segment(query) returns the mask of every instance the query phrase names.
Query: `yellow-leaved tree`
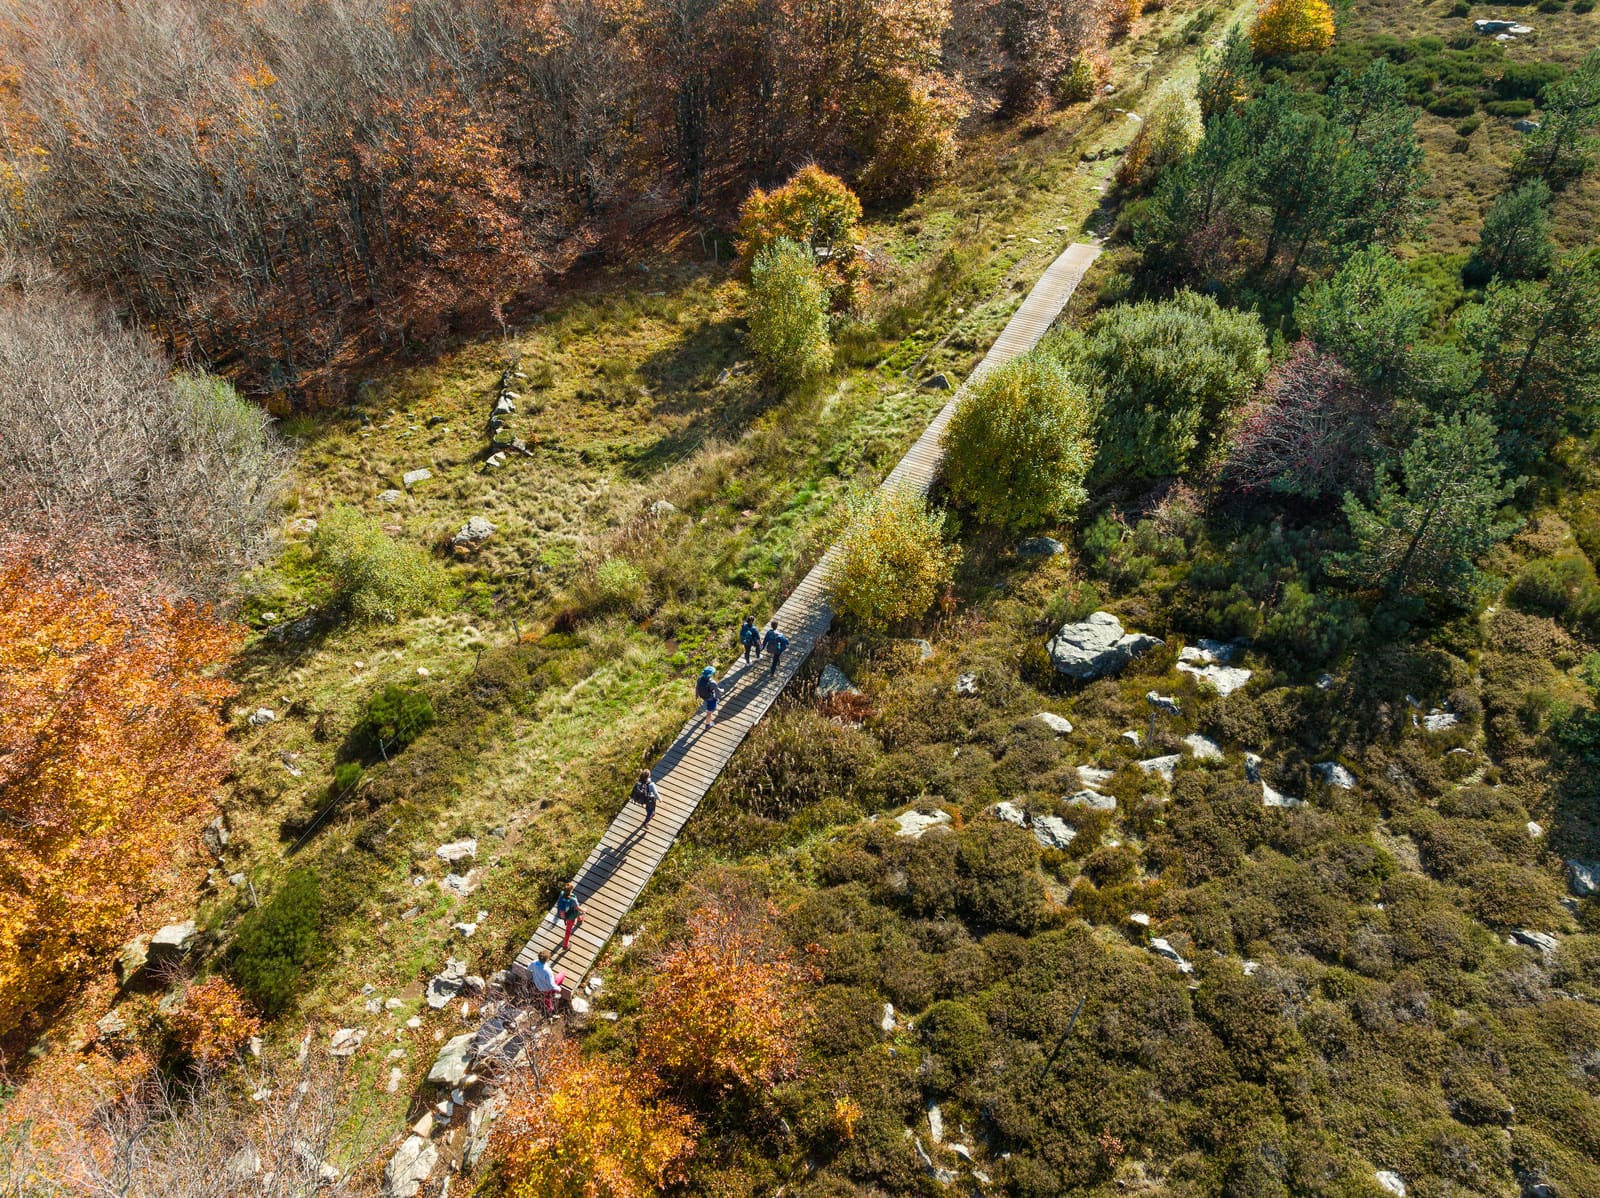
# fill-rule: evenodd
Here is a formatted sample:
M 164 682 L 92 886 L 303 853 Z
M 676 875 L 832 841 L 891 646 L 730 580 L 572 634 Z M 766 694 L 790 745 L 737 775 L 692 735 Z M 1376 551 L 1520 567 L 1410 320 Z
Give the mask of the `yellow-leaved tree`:
M 187 988 L 180 1003 L 166 1015 L 166 1021 L 184 1054 L 203 1067 L 217 1067 L 229 1061 L 249 1039 L 259 1031 L 260 1023 L 242 993 L 224 977 L 214 976 Z
M 1267 0 L 1258 12 L 1251 30 L 1251 41 L 1255 55 L 1261 59 L 1305 52 L 1319 52 L 1328 48 L 1335 34 L 1334 13 L 1327 0 Z
M 63 995 L 73 976 L 90 967 L 127 934 L 135 909 L 157 886 L 157 875 L 227 769 L 231 752 L 217 708 L 234 689 L 213 670 L 233 652 L 239 634 L 193 602 L 145 604 L 142 612 L 102 591 L 39 568 L 28 547 L 0 546 L 0 928 L 0 1035 L 15 1028 L 28 1013 Z
M 715 900 L 700 907 L 689 917 L 690 939 L 672 948 L 658 964 L 655 979 L 645 998 L 639 1058 L 660 1076 L 713 1101 L 732 1095 L 749 1096 L 794 1073 L 798 1067 L 798 1042 L 808 1015 L 800 993 L 806 974 L 787 951 L 773 947 L 763 934 L 759 918 Z
M 495 1126 L 491 1151 L 500 1164 L 506 1198 L 645 1198 L 685 1179 L 685 1164 L 694 1151 L 697 1125 L 693 1117 L 659 1091 L 659 1081 L 647 1072 L 623 1067 L 599 1055 L 582 1056 L 572 1040 L 556 1040 L 545 1056 L 537 1073 L 523 1073 L 507 1088 L 508 1106 Z
M 894 624 L 922 617 L 950 588 L 961 551 L 944 540 L 945 511 L 930 508 L 922 498 L 910 491 L 898 489 L 854 498 L 846 502 L 844 528 L 826 579 L 833 605 L 869 629 L 884 630 Z
M 735 238 L 741 261 L 749 269 L 761 253 L 783 237 L 807 249 L 828 290 L 834 310 L 849 309 L 858 301 L 863 281 L 860 222 L 863 213 L 859 199 L 844 181 L 813 164 L 800 169 L 787 183 L 768 192 L 756 187 L 742 204 Z

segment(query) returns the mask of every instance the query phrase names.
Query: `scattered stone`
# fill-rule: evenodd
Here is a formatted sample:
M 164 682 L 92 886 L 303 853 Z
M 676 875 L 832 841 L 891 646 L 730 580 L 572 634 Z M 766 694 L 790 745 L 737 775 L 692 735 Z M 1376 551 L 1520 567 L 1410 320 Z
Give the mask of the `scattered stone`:
M 197 924 L 193 919 L 164 926 L 154 934 L 149 943 L 147 951 L 147 964 L 154 969 L 167 962 L 176 960 L 187 954 L 197 936 Z
M 125 1021 L 117 1010 L 113 1010 L 100 1018 L 95 1025 L 102 1037 L 112 1037 L 119 1036 L 127 1030 Z
M 963 673 L 957 678 L 954 689 L 956 694 L 960 696 L 970 697 L 978 695 L 978 676 L 973 673 Z
M 1435 709 L 1423 717 L 1422 724 L 1426 731 L 1433 732 L 1444 731 L 1457 725 L 1460 721 L 1459 716 L 1453 713 Z
M 589 1001 L 581 996 L 574 995 L 569 1001 L 569 1007 L 572 1012 L 577 1015 L 585 1015 L 589 1013 L 591 1009 L 591 1005 Z
M 404 1001 L 397 997 L 391 997 L 384 1000 L 383 1007 L 385 1011 L 392 1011 L 400 1009 L 404 1006 Z
M 1513 122 L 1513 129 L 1518 132 L 1527 133 L 1538 131 L 1541 127 L 1540 121 L 1527 118 L 1523 118 Z
M 1350 770 L 1336 762 L 1329 761 L 1314 764 L 1311 769 L 1329 787 L 1339 789 L 1353 789 L 1356 783 L 1356 778 Z
M 817 686 L 819 696 L 826 697 L 836 694 L 860 694 L 859 690 L 845 672 L 835 664 L 829 663 L 822 671 Z
M 882 1010 L 882 1014 L 879 1023 L 880 1029 L 887 1034 L 894 1031 L 896 1018 L 893 1003 L 884 1002 Z
M 1263 759 L 1258 755 L 1253 753 L 1246 753 L 1244 760 L 1244 771 L 1247 781 L 1258 783 L 1262 781 L 1260 768 Z
M 1237 644 L 1202 638 L 1195 646 L 1185 645 L 1181 650 L 1176 668 L 1211 686 L 1224 697 L 1243 687 L 1252 675 L 1252 670 L 1227 664 L 1235 659 L 1241 650 Z
M 1072 806 L 1083 807 L 1098 811 L 1114 811 L 1118 804 L 1115 798 L 1101 794 L 1091 789 L 1082 789 L 1068 796 L 1065 801 Z
M 947 812 L 940 810 L 925 812 L 913 810 L 903 813 L 895 818 L 898 828 L 897 835 L 910 838 L 919 838 L 931 828 L 950 823 L 951 818 Z
M 248 717 L 247 722 L 251 727 L 260 727 L 274 722 L 277 718 L 273 709 L 259 708 Z
M 332 1034 L 330 1045 L 330 1056 L 345 1057 L 352 1055 L 361 1045 L 367 1034 L 366 1029 L 352 1028 L 340 1028 Z
M 1003 801 L 995 805 L 993 814 L 1000 819 L 1031 831 L 1042 848 L 1065 849 L 1075 838 L 1078 832 L 1058 817 L 1031 815 L 1023 809 L 1012 803 Z
M 1245 976 L 1252 976 L 1260 969 L 1260 963 L 1253 960 L 1244 960 L 1242 963 L 1242 971 Z
M 461 1034 L 447 1041 L 442 1048 L 427 1076 L 427 1084 L 452 1088 L 458 1086 L 467 1075 L 471 1062 L 471 1049 L 477 1033 L 473 1031 Z
M 147 961 L 150 937 L 146 935 L 142 935 L 125 944 L 118 955 L 117 970 L 120 983 L 125 986 L 144 966 Z
M 1314 684 L 1317 689 L 1325 691 L 1332 688 L 1335 683 L 1335 678 L 1330 674 L 1325 672 L 1318 675 Z
M 1146 693 L 1146 702 L 1153 708 L 1174 715 L 1182 715 L 1181 703 L 1174 697 L 1160 695 L 1155 689 Z
M 430 980 L 425 995 L 427 1005 L 433 1009 L 442 1009 L 467 986 L 466 963 L 447 957 L 446 967 L 443 972 Z
M 1513 20 L 1505 19 L 1478 19 L 1473 22 L 1475 31 L 1481 35 L 1504 34 L 1510 34 L 1514 36 L 1521 36 L 1530 34 L 1534 32 L 1533 28 Z
M 1263 805 L 1267 807 L 1290 808 L 1296 808 L 1304 805 L 1304 800 L 1284 795 L 1276 790 L 1266 783 L 1262 781 Z
M 1130 914 L 1128 918 L 1131 923 L 1144 928 L 1149 928 L 1151 925 L 1151 918 L 1147 913 L 1139 912 L 1135 912 Z
M 1181 973 L 1193 973 L 1193 965 L 1188 961 L 1164 938 L 1153 938 L 1150 942 L 1149 947 L 1152 952 L 1175 963 Z
M 448 873 L 440 883 L 441 888 L 459 897 L 467 897 L 477 890 L 476 870 L 464 876 L 453 873 Z
M 453 548 L 474 548 L 488 540 L 497 530 L 497 526 L 483 516 L 474 515 L 466 522 L 451 539 L 450 543 Z
M 1120 739 L 1136 747 L 1140 746 L 1141 740 L 1140 734 L 1135 730 L 1126 730 L 1120 735 Z
M 438 1150 L 430 1140 L 418 1135 L 412 1135 L 403 1142 L 389 1161 L 384 1171 L 382 1185 L 383 1198 L 414 1198 L 438 1161 Z
M 1036 536 L 1021 541 L 1017 546 L 1016 551 L 1019 556 L 1026 557 L 1051 557 L 1065 552 L 1065 546 L 1056 539 L 1045 536 Z
M 1051 731 L 1058 735 L 1070 734 L 1073 730 L 1073 726 L 1067 719 L 1049 712 L 1038 712 L 1035 718 L 1046 725 Z
M 1586 897 L 1600 892 L 1600 864 L 1584 863 L 1574 859 L 1570 859 L 1566 862 L 1568 870 L 1570 888 L 1573 894 L 1579 897 Z
M 1141 760 L 1136 763 L 1141 770 L 1147 774 L 1155 774 L 1160 776 L 1169 783 L 1173 780 L 1175 770 L 1182 757 L 1178 754 L 1172 754 Z
M 219 814 L 208 823 L 202 833 L 202 841 L 210 852 L 220 861 L 223 856 L 223 851 L 229 843 L 230 837 L 223 815 Z
M 1538 839 L 1543 836 L 1544 830 L 1541 824 L 1535 821 L 1529 820 L 1526 825 L 1526 831 L 1530 838 Z
M 405 473 L 402 477 L 402 482 L 405 489 L 409 490 L 422 482 L 432 479 L 433 475 L 428 468 L 420 468 Z
M 1183 742 L 1197 760 L 1224 760 L 1224 754 L 1220 746 L 1200 733 L 1194 733 L 1184 737 Z
M 378 500 L 385 505 L 392 505 L 399 504 L 402 500 L 404 496 L 402 491 L 390 488 L 379 493 Z
M 1102 786 L 1109 782 L 1116 771 L 1087 766 L 1077 766 L 1076 772 L 1081 783 L 1090 788 Z
M 925 389 L 942 391 L 951 389 L 951 382 L 947 375 L 941 372 L 926 380 L 923 385 Z
M 663 519 L 678 512 L 678 508 L 668 500 L 660 499 L 650 504 L 647 510 L 650 516 L 657 519 Z
M 943 1139 L 943 1131 L 942 1112 L 938 1104 L 929 1104 L 927 1108 L 927 1115 L 929 1123 L 929 1139 L 935 1145 L 941 1144 Z
M 386 1092 L 390 1094 L 397 1093 L 404 1076 L 403 1070 L 396 1066 L 392 1066 L 389 1071 L 386 1084 Z
M 1092 680 L 1120 670 L 1136 656 L 1164 643 L 1160 639 L 1144 634 L 1126 633 L 1118 617 L 1103 611 L 1097 611 L 1081 622 L 1064 624 L 1046 644 L 1057 672 L 1082 680 Z
M 1555 952 L 1560 944 L 1553 935 L 1528 929 L 1518 929 L 1512 931 L 1507 938 L 1509 942 L 1523 945 L 1547 954 Z
M 486 468 L 494 469 L 498 469 L 504 466 L 508 460 L 507 455 L 504 451 L 496 451 L 489 456 L 485 461 Z
M 318 522 L 315 518 L 307 517 L 300 517 L 290 521 L 287 526 L 289 532 L 308 536 L 315 532 L 318 526 Z
M 1389 1170 L 1377 1170 L 1374 1176 L 1379 1187 L 1396 1198 L 1406 1198 L 1407 1189 L 1403 1180 L 1396 1172 Z
M 457 922 L 452 925 L 453 930 L 465 938 L 469 938 L 474 935 L 477 929 L 477 924 L 470 922 Z
M 478 845 L 476 838 L 466 838 L 462 840 L 441 845 L 436 850 L 437 857 L 453 865 L 468 859 L 475 859 Z

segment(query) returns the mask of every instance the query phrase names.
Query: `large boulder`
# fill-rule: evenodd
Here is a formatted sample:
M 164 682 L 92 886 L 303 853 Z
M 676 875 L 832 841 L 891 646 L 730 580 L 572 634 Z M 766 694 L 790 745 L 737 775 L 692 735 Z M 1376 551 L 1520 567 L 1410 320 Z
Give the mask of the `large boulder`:
M 1119 671 L 1136 656 L 1162 644 L 1160 639 L 1144 634 L 1125 632 L 1119 619 L 1110 613 L 1097 611 L 1081 622 L 1064 624 L 1047 643 L 1047 649 L 1057 672 L 1082 680 L 1092 680 Z
M 496 525 L 484 517 L 475 515 L 466 522 L 451 539 L 450 543 L 453 548 L 464 549 L 474 548 L 486 541 L 497 531 Z
M 411 1135 L 401 1144 L 385 1168 L 382 1181 L 382 1198 L 414 1198 L 439 1159 L 438 1149 L 429 1140 L 417 1135 Z
M 817 687 L 819 696 L 826 697 L 836 694 L 857 694 L 859 691 L 847 674 L 838 665 L 830 663 L 823 668 Z
M 1013 803 L 1003 801 L 995 805 L 993 812 L 996 818 L 1030 830 L 1041 847 L 1052 849 L 1066 849 L 1078 833 L 1060 817 L 1045 815 L 1034 815 Z
M 188 953 L 197 936 L 197 923 L 191 919 L 178 923 L 167 925 L 156 932 L 150 941 L 147 952 L 148 965 L 154 970 L 165 964 L 176 962 Z
M 1252 671 L 1232 664 L 1244 650 L 1237 642 L 1225 642 L 1211 638 L 1201 638 L 1194 644 L 1181 647 L 1176 668 L 1213 687 L 1223 698 L 1245 685 L 1252 675 Z
M 476 1032 L 467 1032 L 452 1038 L 444 1044 L 427 1077 L 428 1084 L 447 1087 L 457 1087 L 463 1080 L 469 1071 Z
M 1570 859 L 1566 862 L 1568 871 L 1569 885 L 1572 893 L 1580 898 L 1600 893 L 1600 863 L 1587 863 L 1574 859 Z
M 1067 719 L 1053 713 L 1041 711 L 1036 714 L 1035 718 L 1057 735 L 1070 734 L 1073 730 L 1073 726 Z
M 928 812 L 914 810 L 905 812 L 896 817 L 898 836 L 916 839 L 920 837 L 931 828 L 951 823 L 951 817 L 946 811 L 936 809 Z

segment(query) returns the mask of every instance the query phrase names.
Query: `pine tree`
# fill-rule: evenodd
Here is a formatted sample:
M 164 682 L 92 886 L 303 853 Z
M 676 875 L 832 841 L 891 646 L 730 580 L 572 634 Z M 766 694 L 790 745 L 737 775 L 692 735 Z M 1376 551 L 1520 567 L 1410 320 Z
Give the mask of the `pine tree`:
M 1324 350 L 1337 356 L 1367 387 L 1394 388 L 1406 377 L 1412 347 L 1427 321 L 1431 305 L 1427 294 L 1410 276 L 1403 264 L 1382 246 L 1373 246 L 1353 256 L 1337 273 L 1306 288 L 1297 301 L 1294 315 L 1303 332 Z
M 1517 483 L 1503 479 L 1493 422 L 1479 412 L 1438 421 L 1421 429 L 1400 460 L 1398 479 L 1388 475 L 1379 478 L 1370 508 L 1353 494 L 1345 495 L 1344 507 L 1355 548 L 1334 558 L 1333 569 L 1362 586 L 1381 588 L 1389 595 L 1416 594 L 1469 602 L 1485 584 L 1474 562 L 1483 552 L 1515 530 L 1518 522 L 1499 519 L 1498 510 L 1512 495 Z
M 1485 219 L 1479 242 L 1463 272 L 1468 282 L 1486 283 L 1493 279 L 1522 280 L 1542 277 L 1549 269 L 1553 255 L 1551 242 L 1550 187 L 1542 178 L 1536 178 L 1498 196 Z
M 1595 131 L 1600 124 L 1600 49 L 1592 52 L 1564 79 L 1548 86 L 1543 90 L 1543 110 L 1539 128 L 1526 135 L 1512 172 L 1520 177 L 1539 176 L 1556 189 L 1577 180 L 1593 166 L 1600 141 Z

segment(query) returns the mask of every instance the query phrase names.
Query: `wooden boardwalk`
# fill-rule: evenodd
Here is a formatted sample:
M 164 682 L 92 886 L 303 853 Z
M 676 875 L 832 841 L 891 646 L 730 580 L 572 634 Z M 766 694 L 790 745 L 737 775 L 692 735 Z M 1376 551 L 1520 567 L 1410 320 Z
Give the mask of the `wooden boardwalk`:
M 700 731 L 698 711 L 652 770 L 661 797 L 653 821 L 645 827 L 643 808 L 626 802 L 574 879 L 586 915 L 567 949 L 561 950 L 562 929 L 551 910 L 514 960 L 513 971 L 524 976 L 540 950 L 551 950 L 554 964 L 567 975 L 567 986 L 575 986 L 586 976 L 701 801 L 751 729 L 763 717 L 833 621 L 824 583 L 835 552 L 831 548 L 774 613 L 780 630 L 789 638 L 789 647 L 775 673 L 766 659 L 745 667 L 737 661 L 725 676 L 716 727 Z M 1045 271 L 985 357 L 882 484 L 883 490 L 911 488 L 925 495 L 936 477 L 942 454 L 940 439 L 965 388 L 988 371 L 1035 346 L 1059 313 L 1100 251 L 1096 245 L 1076 244 L 1067 248 Z

